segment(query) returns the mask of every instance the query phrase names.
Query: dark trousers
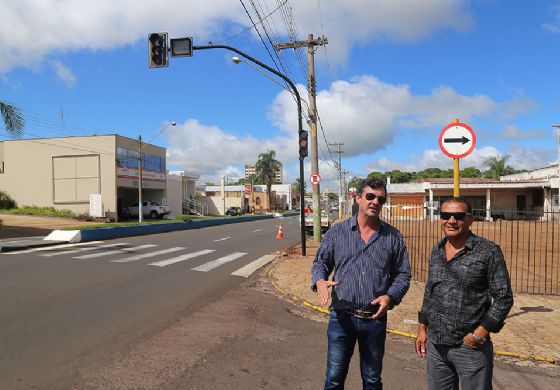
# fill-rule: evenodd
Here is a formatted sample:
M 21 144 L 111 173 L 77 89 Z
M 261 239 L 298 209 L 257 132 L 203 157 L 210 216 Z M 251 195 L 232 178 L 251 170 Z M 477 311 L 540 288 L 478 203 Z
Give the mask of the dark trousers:
M 386 316 L 381 320 L 365 319 L 359 318 L 345 312 L 331 310 L 327 333 L 328 341 L 327 369 L 324 390 L 344 389 L 344 384 L 347 374 L 350 361 L 357 341 L 360 353 L 360 367 L 363 386 L 364 390 L 382 389 L 381 371 L 385 347 L 386 329 Z
M 427 362 L 428 386 L 428 390 L 459 390 L 459 382 L 462 390 L 492 390 L 493 358 L 493 346 L 491 340 L 487 340 L 483 345 L 476 349 L 470 347 L 463 343 L 459 346 L 452 346 L 438 345 L 428 341 Z

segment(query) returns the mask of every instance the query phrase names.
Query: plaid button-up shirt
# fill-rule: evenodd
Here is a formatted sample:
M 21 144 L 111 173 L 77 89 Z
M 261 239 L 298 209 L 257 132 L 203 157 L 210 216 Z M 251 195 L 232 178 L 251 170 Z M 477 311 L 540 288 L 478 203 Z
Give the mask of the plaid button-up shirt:
M 464 248 L 457 253 L 451 260 L 447 261 L 445 250 L 446 237 L 435 245 L 432 252 L 428 277 L 425 287 L 425 293 L 421 310 L 419 314 L 419 322 L 428 326 L 428 335 L 436 344 L 457 345 L 461 343 L 464 336 L 480 325 L 492 332 L 498 332 L 503 326 L 506 318 L 513 304 L 513 296 L 508 273 L 502 252 L 498 245 L 486 239 L 470 233 Z
M 332 308 L 336 310 L 351 309 L 372 309 L 370 302 L 382 295 L 390 295 L 393 305 L 399 304 L 409 287 L 410 279 L 410 268 L 408 254 L 403 238 L 399 231 L 387 223 L 380 221 L 380 229 L 370 237 L 366 244 L 363 240 L 357 225 L 357 217 L 355 216 L 346 220 L 333 225 L 324 237 L 313 263 L 312 270 L 312 289 L 316 292 L 316 282 L 320 279 L 327 279 L 334 269 L 333 280 L 340 283 L 332 289 Z

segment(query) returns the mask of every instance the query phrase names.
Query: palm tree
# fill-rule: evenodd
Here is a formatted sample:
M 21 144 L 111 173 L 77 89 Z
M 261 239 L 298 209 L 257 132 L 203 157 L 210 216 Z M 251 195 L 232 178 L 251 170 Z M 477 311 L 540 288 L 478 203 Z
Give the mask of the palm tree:
M 511 174 L 516 172 L 516 170 L 510 166 L 506 164 L 506 163 L 510 156 L 506 154 L 503 158 L 497 157 L 491 157 L 485 160 L 484 164 L 488 169 L 484 175 L 486 178 L 499 179 L 500 176 Z
M 20 109 L 4 101 L 0 101 L 0 111 L 2 116 L 6 131 L 12 135 L 17 137 L 21 135 L 23 130 L 24 124 L 23 114 L 22 116 Z
M 273 150 L 269 150 L 259 155 L 257 162 L 255 166 L 255 175 L 258 177 L 263 179 L 266 185 L 268 199 L 269 209 L 272 205 L 271 198 L 271 187 L 277 171 L 281 168 L 281 163 L 275 159 L 277 153 Z

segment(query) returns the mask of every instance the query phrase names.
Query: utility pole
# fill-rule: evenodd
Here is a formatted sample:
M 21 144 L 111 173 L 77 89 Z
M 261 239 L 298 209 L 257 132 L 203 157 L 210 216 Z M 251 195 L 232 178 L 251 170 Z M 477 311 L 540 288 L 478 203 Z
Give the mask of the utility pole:
M 143 220 L 142 199 L 142 179 L 143 181 L 142 174 L 143 157 L 142 144 L 142 139 L 141 134 L 138 138 L 137 148 L 138 146 L 138 214 L 139 212 L 138 220 L 141 224 Z
M 338 164 L 339 176 L 339 219 L 343 218 L 342 217 L 342 213 L 343 193 L 343 187 L 342 172 L 341 157 L 344 152 L 343 152 L 341 148 L 344 144 L 345 143 L 329 143 L 328 146 L 333 146 L 338 147 L 338 150 L 332 151 L 336 154 L 338 154 L 339 158 Z
M 348 194 L 348 184 L 346 179 L 346 175 L 350 174 L 350 172 L 343 169 L 341 173 L 342 175 L 343 189 L 344 187 L 343 194 L 344 200 L 343 202 L 345 210 L 344 214 L 346 215 L 349 214 L 348 211 L 347 192 Z
M 309 34 L 307 41 L 299 41 L 275 45 L 275 49 L 278 51 L 289 48 L 294 49 L 305 47 L 308 49 L 308 84 L 309 106 L 308 116 L 310 120 L 311 138 L 311 175 L 319 174 L 318 163 L 317 121 L 316 98 L 316 86 L 314 66 L 314 61 L 315 47 L 328 44 L 327 37 L 321 37 L 317 39 L 313 39 L 313 34 Z M 312 184 L 313 214 L 313 222 L 314 242 L 321 242 L 321 216 L 320 193 L 320 184 Z

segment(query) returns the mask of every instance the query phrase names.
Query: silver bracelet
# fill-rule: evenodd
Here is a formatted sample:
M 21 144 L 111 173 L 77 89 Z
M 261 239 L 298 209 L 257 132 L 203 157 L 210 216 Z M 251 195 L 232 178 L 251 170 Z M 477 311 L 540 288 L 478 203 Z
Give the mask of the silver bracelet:
M 472 334 L 477 344 L 481 345 L 485 343 L 487 338 L 483 337 L 478 336 L 473 330 Z

